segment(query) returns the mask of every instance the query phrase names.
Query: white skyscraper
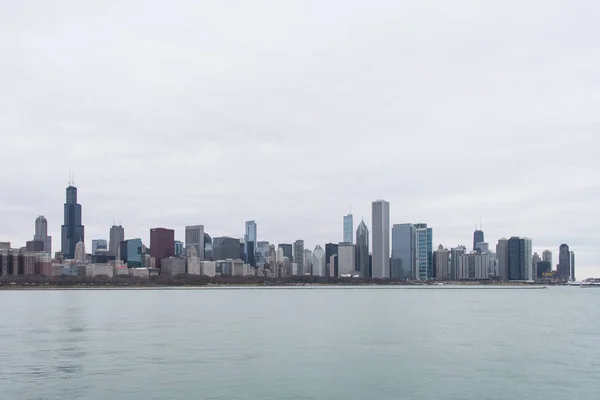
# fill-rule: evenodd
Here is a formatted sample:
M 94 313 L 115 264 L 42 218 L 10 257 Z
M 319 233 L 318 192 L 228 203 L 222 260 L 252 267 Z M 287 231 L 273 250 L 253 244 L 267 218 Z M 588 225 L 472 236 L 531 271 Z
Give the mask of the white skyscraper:
M 372 203 L 372 278 L 390 278 L 390 273 L 389 261 L 390 255 L 390 233 L 389 202 L 382 200 L 377 200 Z
M 85 245 L 83 241 L 80 241 L 76 244 L 75 249 L 75 261 L 77 261 L 81 262 L 86 261 L 86 256 Z
M 204 260 L 204 225 L 196 225 L 192 226 L 185 226 L 185 247 L 188 248 L 191 246 L 195 246 L 197 256 L 200 261 Z
M 325 250 L 318 244 L 313 251 L 312 274 L 314 276 L 325 276 L 325 268 L 326 264 L 325 255 Z
M 532 260 L 533 256 L 532 251 L 532 240 L 529 238 L 522 238 L 524 241 L 524 246 L 525 268 L 525 280 L 534 280 L 533 271 L 533 265 Z
M 41 215 L 36 218 L 35 222 L 35 226 L 34 241 L 40 241 L 44 242 L 44 252 L 51 253 L 51 236 L 48 236 L 48 231 L 47 222 L 46 218 L 42 215 Z
M 353 243 L 353 214 L 349 214 L 343 217 L 343 242 L 346 243 Z
M 310 275 L 312 272 L 312 263 L 313 259 L 312 252 L 310 249 L 304 249 L 303 256 L 304 275 Z
M 338 276 L 353 274 L 358 274 L 356 271 L 356 248 L 354 244 L 348 243 L 340 243 L 338 247 Z

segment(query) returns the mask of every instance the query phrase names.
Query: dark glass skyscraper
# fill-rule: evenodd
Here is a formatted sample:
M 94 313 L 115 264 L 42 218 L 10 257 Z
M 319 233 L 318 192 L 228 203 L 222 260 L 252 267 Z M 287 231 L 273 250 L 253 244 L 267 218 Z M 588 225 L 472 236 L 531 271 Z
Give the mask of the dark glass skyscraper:
M 507 248 L 508 280 L 526 280 L 525 261 L 526 257 L 525 244 L 525 240 L 518 237 L 511 237 L 508 241 Z
M 82 224 L 82 210 L 81 205 L 77 203 L 77 188 L 71 185 L 66 190 L 66 202 L 64 205 L 64 223 L 61 227 L 61 251 L 66 259 L 74 259 L 75 255 L 75 246 L 80 241 L 84 242 L 84 227 Z
M 561 278 L 565 280 L 569 278 L 571 272 L 570 269 L 570 258 L 571 258 L 569 246 L 566 244 L 561 244 L 559 250 L 559 262 L 557 268 L 557 275 Z
M 485 242 L 484 236 L 484 232 L 481 230 L 476 230 L 474 231 L 473 240 L 473 251 L 478 251 L 477 244 L 477 243 L 481 243 Z
M 293 262 L 294 261 L 293 256 L 293 244 L 281 243 L 278 246 L 278 248 L 282 248 L 284 257 L 287 257 L 289 261 Z
M 371 272 L 369 266 L 369 231 L 364 221 L 361 221 L 356 232 L 356 270 L 360 272 L 361 276 L 367 278 L 371 276 Z

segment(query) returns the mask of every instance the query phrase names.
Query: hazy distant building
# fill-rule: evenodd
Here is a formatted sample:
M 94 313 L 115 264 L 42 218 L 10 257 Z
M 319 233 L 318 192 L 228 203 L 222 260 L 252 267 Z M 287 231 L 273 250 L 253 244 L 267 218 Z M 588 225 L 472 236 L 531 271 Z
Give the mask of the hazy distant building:
M 559 279 L 566 280 L 570 277 L 571 273 L 570 262 L 571 256 L 569 246 L 566 244 L 561 244 L 559 250 L 559 262 L 557 268 L 557 275 Z
M 485 242 L 479 242 L 475 244 L 475 249 L 474 251 L 480 254 L 489 253 L 489 243 Z
M 154 228 L 150 230 L 150 255 L 155 258 L 155 267 L 162 270 L 162 260 L 175 256 L 175 247 L 174 230 L 163 228 Z
M 356 263 L 356 251 L 355 246 L 351 243 L 347 243 L 341 242 L 338 247 L 338 267 L 337 276 L 350 275 L 348 274 L 355 275 L 356 273 L 355 269 Z M 334 268 L 335 271 L 335 265 Z
M 44 252 L 45 246 L 45 242 L 40 240 L 34 240 L 30 241 L 26 241 L 26 250 L 30 252 L 39 253 Z
M 418 280 L 426 280 L 434 278 L 433 267 L 433 249 L 432 228 L 428 228 L 426 223 L 414 224 L 416 243 L 415 241 L 416 263 L 415 267 L 416 269 L 416 274 L 415 278 Z
M 120 243 L 125 240 L 124 228 L 120 225 L 114 225 L 110 228 L 109 239 L 109 247 L 108 254 L 117 258 L 119 249 Z
M 539 279 L 543 279 L 545 274 L 550 273 L 552 270 L 552 266 L 550 261 L 541 261 L 537 263 L 537 269 L 536 267 L 537 277 Z
M 394 224 L 392 228 L 392 243 L 391 266 L 391 277 L 397 279 L 415 279 L 416 275 L 415 269 L 416 255 L 416 237 L 414 225 L 409 223 L 403 224 Z
M 371 276 L 369 265 L 369 231 L 364 221 L 361 221 L 357 229 L 356 234 L 356 270 L 359 271 L 361 276 L 367 278 Z
M 82 224 L 82 209 L 81 205 L 77 203 L 77 188 L 71 185 L 69 185 L 66 190 L 66 202 L 64 205 L 64 223 L 61 227 L 61 251 L 66 259 L 73 259 L 75 256 L 75 247 L 78 242 L 84 242 L 84 227 Z
M 575 254 L 572 250 L 570 253 L 570 264 L 571 270 L 570 279 L 571 281 L 575 281 L 576 280 L 575 273 Z
M 205 232 L 204 235 L 204 260 L 209 261 L 210 261 L 214 260 L 213 253 L 213 244 L 211 236 Z
M 75 261 L 83 262 L 86 261 L 86 255 L 85 246 L 83 241 L 80 241 L 76 244 L 75 249 L 75 253 L 74 257 Z
M 552 251 L 548 250 L 544 250 L 542 253 L 542 261 L 544 261 L 549 262 L 551 266 L 553 265 L 552 262 L 553 260 Z
M 503 279 L 508 279 L 509 275 L 508 272 L 508 240 L 505 238 L 500 238 L 496 246 L 497 268 L 497 277 Z
M 240 240 L 235 238 L 229 237 L 214 237 L 213 240 L 213 257 L 215 261 L 219 261 L 229 259 L 237 260 L 240 259 Z
M 532 257 L 532 264 L 533 278 L 531 279 L 536 279 L 538 276 L 537 269 L 539 262 L 541 262 L 542 261 L 540 256 L 539 256 L 537 252 L 535 252 Z
M 305 275 L 304 262 L 304 240 L 296 240 L 293 244 L 293 258 L 296 265 L 297 271 L 297 275 Z
M 327 262 L 328 267 L 326 269 L 326 276 L 334 277 L 336 272 L 334 271 L 339 271 L 339 261 L 338 263 L 339 258 L 338 254 L 333 254 Z
M 489 269 L 490 262 L 489 261 L 490 257 L 489 253 L 482 254 L 475 252 L 468 254 L 464 254 L 459 257 L 457 261 L 457 279 L 464 280 L 477 280 L 488 279 L 490 274 Z
M 478 250 L 477 244 L 485 242 L 485 239 L 484 232 L 481 230 L 478 229 L 474 231 L 473 238 L 473 251 L 477 252 Z
M 326 275 L 332 276 L 336 276 L 336 274 L 335 265 L 330 265 L 330 261 L 332 256 L 338 254 L 338 249 L 339 245 L 336 243 L 326 243 L 325 246 L 325 259 L 326 267 L 325 271 Z
M 349 214 L 343 217 L 343 242 L 346 243 L 353 243 L 353 214 Z
M 326 264 L 325 257 L 325 250 L 321 246 L 317 245 L 313 251 L 312 274 L 314 276 L 325 276 L 325 268 Z
M 51 236 L 48 236 L 48 229 L 47 222 L 46 218 L 42 215 L 41 215 L 36 218 L 35 222 L 35 226 L 34 241 L 41 241 L 44 243 L 44 247 L 43 252 L 51 253 Z
M 168 276 L 175 276 L 186 273 L 186 258 L 177 258 L 171 256 L 171 257 L 160 259 L 160 274 Z
M 186 252 L 187 257 L 186 258 L 186 273 L 192 275 L 202 275 L 201 262 L 198 257 L 196 247 L 190 244 Z
M 138 238 L 134 239 L 129 239 L 121 242 L 120 249 L 120 256 L 122 261 L 126 264 L 127 268 L 143 268 L 142 247 L 142 240 Z
M 459 268 L 461 267 L 460 263 L 461 258 L 466 252 L 466 246 L 458 246 L 451 249 L 450 252 L 450 279 L 459 279 Z
M 525 280 L 533 280 L 535 276 L 534 275 L 532 260 L 533 253 L 532 250 L 532 240 L 529 238 L 521 238 L 524 242 L 524 246 L 525 268 Z
M 525 240 L 518 237 L 511 237 L 508 241 L 508 279 L 513 280 L 526 280 L 526 261 Z
M 304 273 L 305 275 L 309 274 L 308 275 L 312 274 L 312 259 L 313 261 L 312 251 L 309 249 L 305 249 L 304 252 L 303 257 Z
M 270 247 L 270 242 L 268 241 L 258 241 L 257 244 L 255 251 L 256 253 L 256 259 L 257 265 L 262 266 L 267 263 L 269 259 Z
M 245 225 L 244 246 L 244 259 L 246 263 L 252 266 L 256 266 L 256 257 L 255 253 L 257 241 L 257 223 L 253 220 L 251 221 L 246 221 Z
M 434 254 L 436 270 L 436 278 L 442 280 L 447 279 L 451 279 L 450 253 L 448 249 L 445 249 L 441 244 Z
M 107 240 L 103 239 L 96 239 L 92 240 L 92 250 L 91 254 L 94 255 L 96 254 L 98 250 L 105 252 L 108 251 L 108 244 Z
M 194 246 L 196 249 L 197 254 L 200 261 L 204 260 L 204 225 L 194 225 L 192 226 L 185 226 L 185 247 Z
M 390 231 L 389 202 L 382 200 L 377 200 L 372 203 L 372 239 L 373 243 L 372 250 L 373 259 L 372 264 L 372 274 L 373 278 L 390 278 Z
M 282 248 L 284 257 L 291 261 L 295 261 L 293 258 L 293 244 L 281 243 L 278 246 L 281 250 Z
M 176 240 L 175 241 L 174 245 L 175 251 L 175 257 L 182 257 L 184 254 L 184 244 L 182 241 Z

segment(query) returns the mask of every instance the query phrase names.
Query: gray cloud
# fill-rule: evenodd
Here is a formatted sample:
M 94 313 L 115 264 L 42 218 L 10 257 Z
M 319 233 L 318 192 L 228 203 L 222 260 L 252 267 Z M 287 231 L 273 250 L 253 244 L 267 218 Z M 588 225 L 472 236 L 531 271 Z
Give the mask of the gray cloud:
M 489 242 L 512 235 L 532 236 L 536 252 L 567 241 L 578 254 L 577 265 L 585 276 L 600 275 L 595 267 L 598 251 L 598 162 L 596 156 L 600 84 L 597 73 L 600 57 L 596 19 L 600 6 L 594 2 L 438 1 L 323 1 L 222 1 L 216 2 L 174 1 L 167 6 L 157 1 L 32 1 L 4 4 L 0 13 L 0 130 L 2 137 L 0 216 L 0 239 L 22 244 L 32 235 L 34 218 L 46 214 L 57 245 L 68 171 L 74 168 L 83 206 L 87 240 L 106 236 L 114 218 L 121 219 L 128 237 L 138 236 L 147 241 L 149 228 L 162 225 L 175 228 L 180 239 L 185 224 L 203 223 L 210 234 L 242 236 L 245 219 L 257 219 L 260 237 L 276 242 L 304 238 L 308 246 L 341 239 L 341 215 L 350 210 L 370 224 L 370 201 L 380 197 L 391 201 L 392 223 L 425 221 L 434 227 L 434 241 L 449 246 L 470 243 L 474 224 L 482 217 Z

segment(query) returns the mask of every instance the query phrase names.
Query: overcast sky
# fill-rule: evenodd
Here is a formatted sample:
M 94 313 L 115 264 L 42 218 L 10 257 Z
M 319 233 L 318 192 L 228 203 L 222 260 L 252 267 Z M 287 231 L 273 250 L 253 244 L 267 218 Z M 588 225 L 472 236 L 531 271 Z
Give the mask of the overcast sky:
M 551 248 L 558 263 L 558 246 L 564 241 L 576 252 L 577 278 L 600 276 L 599 138 L 600 126 L 600 3 L 593 1 L 485 1 L 481 0 L 363 1 L 228 1 L 22 0 L 0 4 L 0 239 L 19 247 L 32 237 L 37 214 L 47 216 L 55 250 L 60 250 L 60 228 L 70 168 L 75 171 L 89 252 L 92 238 L 107 238 L 112 221 L 122 221 L 127 238 L 140 237 L 148 244 L 150 227 L 176 228 L 176 238 L 183 240 L 184 225 L 203 224 L 210 235 L 243 236 L 245 220 L 257 220 L 259 239 L 276 243 L 304 239 L 308 247 L 342 240 L 342 216 L 352 208 L 356 227 L 362 216 L 371 228 L 371 202 L 381 197 L 391 203 L 391 223 L 426 222 L 434 229 L 434 245 L 470 245 L 476 222 L 482 217 L 484 231 L 493 248 L 498 238 L 516 235 L 532 237 L 534 252 Z

